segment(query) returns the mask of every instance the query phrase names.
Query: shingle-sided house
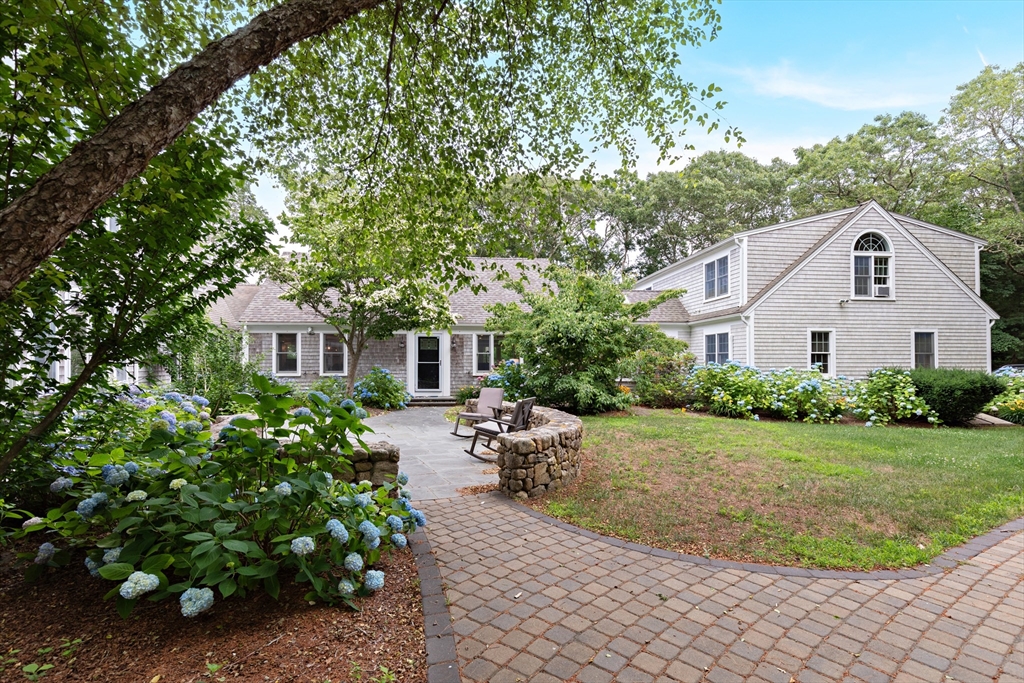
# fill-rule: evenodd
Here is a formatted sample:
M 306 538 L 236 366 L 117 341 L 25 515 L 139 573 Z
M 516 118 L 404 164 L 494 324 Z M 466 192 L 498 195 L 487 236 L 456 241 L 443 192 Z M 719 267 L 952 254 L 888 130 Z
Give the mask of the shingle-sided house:
M 540 274 L 532 268 L 522 271 L 515 266 L 517 262 L 543 269 L 547 264 L 546 260 L 525 261 L 518 259 L 472 259 L 476 269 L 473 277 L 487 289 L 475 294 L 468 287 L 450 296 L 450 305 L 458 321 L 451 331 L 399 332 L 389 339 L 370 341 L 360 359 L 360 366 L 354 370 L 358 379 L 376 365 L 386 368 L 407 385 L 407 390 L 416 397 L 448 397 L 460 387 L 474 384 L 501 360 L 500 338 L 483 329 L 488 314 L 484 309 L 485 304 L 516 301 L 520 298 L 495 279 L 496 271 L 488 267 L 495 264 L 515 277 L 525 273 L 530 279 L 529 290 L 541 288 Z M 321 376 L 333 375 L 346 376 L 350 371 L 347 352 L 333 328 L 315 313 L 280 299 L 283 289 L 274 282 L 265 281 L 258 286 L 238 320 L 249 335 L 249 358 L 259 358 L 263 370 L 306 387 Z
M 990 327 L 999 316 L 980 298 L 980 252 L 986 243 L 975 237 L 890 212 L 871 201 L 852 208 L 738 233 L 640 280 L 635 288 L 655 291 L 683 288 L 681 320 L 657 322 L 668 332 L 689 343 L 699 362 L 732 360 L 764 368 L 808 368 L 817 363 L 825 373 L 861 377 L 880 366 L 955 367 L 990 371 Z

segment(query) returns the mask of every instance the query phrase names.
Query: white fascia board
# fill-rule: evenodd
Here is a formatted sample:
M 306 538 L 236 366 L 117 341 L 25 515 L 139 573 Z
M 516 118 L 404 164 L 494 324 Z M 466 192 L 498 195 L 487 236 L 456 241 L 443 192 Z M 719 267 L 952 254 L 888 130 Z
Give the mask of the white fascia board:
M 949 236 L 969 241 L 982 246 L 986 246 L 988 241 L 971 235 L 947 228 L 916 219 L 908 216 L 893 213 L 891 215 L 895 217 L 900 221 L 905 221 L 914 225 L 928 229 Z
M 850 213 L 856 211 L 858 207 L 850 207 L 826 213 L 786 222 L 743 231 L 734 234 L 733 237 L 746 237 L 776 230 L 800 225 L 816 221 Z

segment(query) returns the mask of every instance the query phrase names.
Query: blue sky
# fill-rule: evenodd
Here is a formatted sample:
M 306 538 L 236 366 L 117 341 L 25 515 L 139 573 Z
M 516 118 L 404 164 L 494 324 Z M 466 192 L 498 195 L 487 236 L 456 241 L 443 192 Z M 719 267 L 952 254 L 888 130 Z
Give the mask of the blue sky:
M 740 150 L 766 163 L 776 156 L 793 161 L 792 150 L 853 132 L 879 114 L 915 110 L 937 120 L 957 86 L 975 77 L 986 63 L 1009 68 L 1024 60 L 1024 0 L 923 1 L 725 0 L 720 7 L 723 28 L 717 39 L 700 47 L 684 49 L 681 73 L 700 87 L 713 82 L 724 89 L 720 96 L 729 103 L 722 116 L 742 131 L 747 141 Z M 283 208 L 283 195 L 265 179 L 256 190 L 257 199 L 275 218 Z M 731 147 L 716 133 L 709 135 L 692 128 L 686 140 L 697 147 L 697 152 Z M 656 151 L 641 142 L 638 171 L 642 174 L 656 170 Z M 598 157 L 598 170 L 609 173 L 618 167 L 618 159 Z

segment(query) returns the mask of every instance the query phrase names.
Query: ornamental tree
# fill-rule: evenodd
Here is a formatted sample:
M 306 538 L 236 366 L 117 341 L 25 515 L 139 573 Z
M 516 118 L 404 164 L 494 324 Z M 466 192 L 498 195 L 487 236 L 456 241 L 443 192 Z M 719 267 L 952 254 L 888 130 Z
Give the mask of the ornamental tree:
M 629 288 L 608 276 L 553 267 L 545 273 L 551 285 L 542 291 L 528 291 L 522 278 L 507 281 L 506 286 L 519 294 L 525 307 L 517 303 L 495 304 L 485 307 L 491 314 L 487 321 L 487 329 L 503 333 L 503 354 L 522 358 L 530 389 L 541 403 L 579 414 L 593 413 L 626 408 L 630 397 L 619 389 L 618 382 L 623 365 L 640 349 L 655 346 L 663 349 L 672 347 L 674 343 L 655 326 L 638 324 L 639 320 L 666 301 L 681 294 L 682 290 L 665 291 L 647 301 L 628 304 L 623 293 Z M 686 347 L 676 341 L 677 351 Z
M 358 205 L 347 192 L 332 190 L 318 183 L 294 184 L 285 218 L 292 229 L 291 242 L 309 251 L 268 259 L 265 270 L 266 275 L 286 289 L 282 298 L 313 311 L 334 327 L 348 351 L 347 393 L 352 396 L 360 358 L 370 339 L 386 340 L 399 331 L 448 329 L 456 322 L 448 302 L 448 292 L 469 282 L 463 269 L 470 264 L 465 256 L 467 238 L 451 241 L 447 232 L 427 226 L 411 226 L 378 206 L 371 217 L 359 214 Z

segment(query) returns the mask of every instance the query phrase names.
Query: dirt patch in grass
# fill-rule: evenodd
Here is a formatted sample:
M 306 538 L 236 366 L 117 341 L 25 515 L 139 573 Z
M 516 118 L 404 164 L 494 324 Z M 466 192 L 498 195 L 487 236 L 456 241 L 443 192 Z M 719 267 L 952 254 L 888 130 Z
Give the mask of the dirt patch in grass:
M 0 680 L 22 680 L 22 666 L 52 664 L 43 681 L 147 682 L 155 680 L 168 683 L 214 680 L 308 682 L 356 680 L 357 671 L 365 682 L 378 678 L 384 666 L 400 681 L 426 682 L 425 648 L 421 599 L 414 560 L 408 551 L 392 555 L 378 563 L 388 576 L 383 591 L 359 601 L 361 612 L 303 601 L 308 585 L 283 582 L 278 602 L 263 594 L 217 601 L 212 609 L 190 620 L 181 616 L 176 599 L 155 603 L 140 601 L 130 618 L 122 620 L 104 595 L 115 583 L 89 577 L 78 555 L 70 566 L 51 571 L 37 583 L 27 585 L 22 578 L 23 565 L 19 565 L 8 548 L 0 556 Z M 209 677 L 207 664 L 221 667 Z

